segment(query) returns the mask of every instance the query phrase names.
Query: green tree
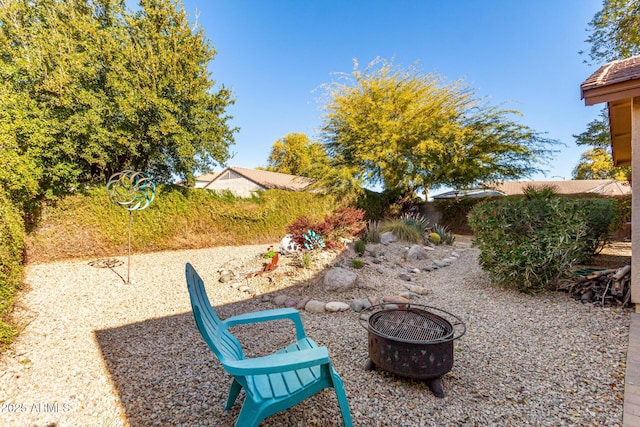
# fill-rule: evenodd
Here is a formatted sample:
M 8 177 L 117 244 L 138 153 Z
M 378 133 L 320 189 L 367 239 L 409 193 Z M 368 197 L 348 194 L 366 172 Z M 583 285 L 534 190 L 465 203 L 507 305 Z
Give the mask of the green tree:
M 584 61 L 594 65 L 601 65 L 607 62 L 623 59 L 640 54 L 640 2 L 633 0 L 603 0 L 602 9 L 596 13 L 588 25 L 589 36 L 586 40 L 591 46 L 588 53 L 590 61 Z M 587 126 L 587 130 L 578 135 L 573 135 L 578 145 L 586 145 L 598 148 L 606 148 L 610 154 L 610 133 L 607 108 L 605 107 L 597 118 L 590 122 Z M 615 168 L 611 160 L 610 169 L 610 176 L 626 176 L 626 168 Z M 585 153 L 574 170 L 584 169 L 588 169 L 590 165 L 581 163 L 586 160 Z
M 1 145 L 3 161 L 20 165 L 21 174 L 13 177 L 0 173 L 0 184 L 17 194 L 35 195 L 39 199 L 54 198 L 94 182 L 104 182 L 113 172 L 125 169 L 143 170 L 151 173 L 158 182 L 166 182 L 177 176 L 191 182 L 195 172 L 226 161 L 234 130 L 227 125 L 226 107 L 233 102 L 230 92 L 224 88 L 216 90 L 206 67 L 216 54 L 201 29 L 191 26 L 180 3 L 170 0 L 142 0 L 137 11 L 129 12 L 122 0 L 0 0 L 0 87 L 0 136 L 6 136 Z
M 609 149 L 610 147 L 609 121 L 607 108 L 605 107 L 600 113 L 598 117 L 589 123 L 585 131 L 577 135 L 573 135 L 574 138 L 577 145 L 582 145 L 605 149 Z
M 598 65 L 615 60 L 623 59 L 640 54 L 640 3 L 636 0 L 603 0 L 602 9 L 596 13 L 588 25 L 589 36 L 586 40 L 591 46 L 588 54 L 592 64 Z
M 388 190 L 398 190 L 408 198 L 421 189 L 425 191 L 443 185 L 463 187 L 482 181 L 491 181 L 526 176 L 538 171 L 537 162 L 553 153 L 547 147 L 555 141 L 544 138 L 529 128 L 510 119 L 516 111 L 499 109 L 482 103 L 462 81 L 445 84 L 441 77 L 420 72 L 416 66 L 402 69 L 389 62 L 377 60 L 370 64 L 364 71 L 359 71 L 357 62 L 349 80 L 336 82 L 326 86 L 329 98 L 325 111 L 322 133 L 330 159 L 334 177 L 340 173 L 351 176 L 351 184 L 379 185 Z
M 627 175 L 630 170 L 630 167 L 618 167 L 614 168 L 611 155 L 605 148 L 593 148 L 584 152 L 581 157 L 580 161 L 574 169 L 572 173 L 573 179 L 615 179 L 623 181 L 627 180 Z
M 269 156 L 267 170 L 270 171 L 314 178 L 321 177 L 316 173 L 324 169 L 320 166 L 327 166 L 328 159 L 323 146 L 319 143 L 310 141 L 306 134 L 299 133 L 290 133 L 278 140 L 273 144 L 271 152 Z

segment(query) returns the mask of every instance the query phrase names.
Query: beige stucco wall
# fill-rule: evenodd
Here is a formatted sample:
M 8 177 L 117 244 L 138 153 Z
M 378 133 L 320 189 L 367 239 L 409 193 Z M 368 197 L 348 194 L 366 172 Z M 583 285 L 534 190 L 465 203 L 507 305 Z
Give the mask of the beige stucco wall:
M 244 178 L 233 178 L 231 179 L 224 179 L 216 180 L 206 187 L 206 189 L 216 191 L 228 190 L 240 197 L 251 197 L 251 193 L 259 190 L 263 190 L 265 188 Z
M 631 137 L 632 153 L 632 215 L 631 219 L 632 227 L 632 244 L 631 277 L 631 284 L 632 302 L 636 303 L 636 311 L 640 311 L 640 279 L 640 97 L 635 97 L 632 101 Z

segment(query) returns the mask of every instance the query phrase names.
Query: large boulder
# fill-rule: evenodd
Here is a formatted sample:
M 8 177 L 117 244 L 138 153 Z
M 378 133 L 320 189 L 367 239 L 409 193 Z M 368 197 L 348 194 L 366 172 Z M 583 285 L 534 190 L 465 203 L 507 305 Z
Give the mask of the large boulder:
M 325 307 L 326 312 L 337 312 L 349 310 L 350 306 L 347 304 L 343 302 L 331 301 L 333 302 L 328 302 Z
M 313 313 L 324 313 L 325 309 L 326 303 L 321 301 L 315 300 L 309 300 L 304 307 L 305 311 Z
M 349 270 L 339 267 L 329 270 L 325 275 L 323 281 L 324 287 L 326 291 L 340 291 L 353 289 L 357 286 L 358 276 L 357 274 Z
M 384 245 L 387 245 L 397 240 L 396 236 L 391 232 L 386 232 L 381 234 L 380 239 L 380 243 Z
M 282 254 L 286 254 L 300 251 L 301 250 L 300 245 L 293 240 L 294 236 L 290 234 L 288 234 L 281 240 L 280 245 L 280 251 Z
M 427 253 L 425 249 L 421 245 L 413 244 L 408 251 L 407 256 L 408 260 L 422 260 L 427 259 Z

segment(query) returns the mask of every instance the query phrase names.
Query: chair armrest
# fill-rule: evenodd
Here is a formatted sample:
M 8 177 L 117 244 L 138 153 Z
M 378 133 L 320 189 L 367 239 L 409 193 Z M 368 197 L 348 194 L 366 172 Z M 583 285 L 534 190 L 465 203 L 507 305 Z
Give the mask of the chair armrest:
M 229 327 L 237 325 L 255 323 L 276 320 L 288 319 L 293 321 L 296 329 L 296 339 L 299 340 L 306 338 L 306 334 L 304 330 L 299 311 L 292 308 L 283 308 L 281 309 L 275 309 L 246 313 L 228 318 L 222 322 L 227 327 Z
M 316 348 L 286 353 L 278 353 L 267 356 L 248 359 L 228 361 L 223 362 L 223 366 L 228 373 L 235 376 L 245 376 L 278 373 L 285 372 L 330 363 L 328 351 L 326 347 L 318 347 Z

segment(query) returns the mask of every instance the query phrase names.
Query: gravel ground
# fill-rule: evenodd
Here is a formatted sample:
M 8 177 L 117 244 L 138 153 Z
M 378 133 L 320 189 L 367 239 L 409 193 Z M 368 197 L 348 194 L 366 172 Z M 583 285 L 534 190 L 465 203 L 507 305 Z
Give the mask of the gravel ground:
M 420 268 L 424 260 L 410 265 L 402 260 L 403 246 L 395 244 L 377 249 L 379 264 L 368 258 L 366 267 L 358 272 L 362 287 L 343 294 L 325 294 L 320 283 L 323 271 L 298 268 L 295 260 L 283 259 L 277 276 L 252 278 L 249 283 L 258 294 L 255 298 L 218 281 L 221 266 L 243 275 L 255 265 L 259 270 L 266 245 L 169 252 L 132 256 L 132 285 L 124 285 L 115 272 L 126 278 L 126 264 L 113 269 L 92 267 L 86 260 L 28 266 L 26 280 L 29 286 L 16 313 L 26 326 L 12 350 L 0 358 L 0 426 L 232 426 L 241 406 L 222 411 L 230 380 L 199 335 L 192 317 L 184 277 L 184 262 L 191 262 L 206 282 L 209 294 L 221 317 L 274 307 L 271 302 L 262 302 L 263 293 L 349 302 L 353 299 L 396 294 L 407 289 L 397 275 L 411 267 Z M 318 314 L 301 312 L 307 334 L 330 351 L 334 365 L 344 381 L 355 426 L 622 426 L 625 361 L 630 311 L 584 305 L 563 294 L 531 296 L 492 287 L 477 263 L 478 250 L 459 243 L 453 247 L 439 247 L 428 254 L 435 260 L 456 251 L 460 257 L 451 265 L 435 271 L 415 273 L 413 284 L 428 288 L 430 293 L 415 301 L 447 310 L 463 318 L 468 333 L 455 342 L 455 364 L 443 380 L 446 398 L 434 398 L 425 382 L 400 378 L 380 370 L 368 372 L 362 368 L 367 359 L 367 334 L 353 311 Z M 289 410 L 266 419 L 261 426 L 319 426 L 342 425 L 334 391 L 325 390 Z M 290 324 L 275 322 L 233 329 L 250 355 L 266 354 L 287 344 L 294 336 Z M 349 253 L 335 259 L 329 256 L 315 262 L 319 267 L 338 262 Z

